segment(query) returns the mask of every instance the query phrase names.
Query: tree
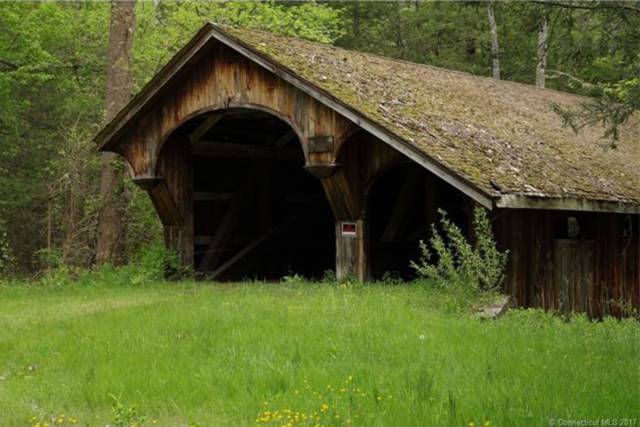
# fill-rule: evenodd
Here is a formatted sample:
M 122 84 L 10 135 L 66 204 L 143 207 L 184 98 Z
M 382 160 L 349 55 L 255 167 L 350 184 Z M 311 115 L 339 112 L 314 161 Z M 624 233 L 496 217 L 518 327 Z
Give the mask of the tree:
M 492 76 L 497 79 L 500 79 L 500 70 L 499 47 L 498 33 L 496 21 L 495 16 L 495 9 L 493 0 L 489 0 L 487 3 L 487 10 L 490 34 L 491 38 L 491 46 L 492 68 Z
M 549 17 L 547 13 L 543 13 L 540 22 L 538 31 L 537 48 L 536 76 L 535 81 L 536 88 L 545 88 L 545 76 L 547 65 L 547 57 L 549 42 Z
M 106 92 L 106 120 L 110 121 L 131 97 L 133 82 L 131 71 L 133 38 L 135 30 L 135 1 L 121 1 L 113 0 L 111 4 L 111 18 L 109 38 Z M 96 259 L 97 263 L 116 262 L 120 261 L 122 220 L 124 210 L 126 205 L 123 195 L 122 179 L 123 171 L 122 161 L 114 153 L 102 153 L 102 160 L 100 186 L 101 202 L 96 253 Z

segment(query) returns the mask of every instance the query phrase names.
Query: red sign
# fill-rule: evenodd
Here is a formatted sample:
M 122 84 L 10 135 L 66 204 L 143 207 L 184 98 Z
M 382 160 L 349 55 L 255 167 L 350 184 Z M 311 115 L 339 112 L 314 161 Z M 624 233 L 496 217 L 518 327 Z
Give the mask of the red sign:
M 341 225 L 341 232 L 342 236 L 356 237 L 356 223 L 352 222 L 343 222 Z

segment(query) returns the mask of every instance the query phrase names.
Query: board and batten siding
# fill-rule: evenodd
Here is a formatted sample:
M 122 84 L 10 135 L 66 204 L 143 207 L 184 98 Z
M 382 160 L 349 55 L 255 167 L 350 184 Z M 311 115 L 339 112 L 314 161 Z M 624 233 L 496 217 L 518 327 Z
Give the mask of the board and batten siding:
M 542 307 L 563 312 L 585 312 L 594 317 L 606 315 L 623 315 L 631 307 L 640 307 L 640 240 L 637 235 L 638 216 L 606 213 L 579 213 L 584 227 L 588 221 L 590 235 L 586 237 L 568 238 L 555 236 L 556 227 L 573 214 L 560 211 L 526 210 L 503 210 L 495 213 L 495 228 L 498 241 L 501 247 L 510 251 L 504 287 L 506 292 L 512 296 L 518 306 Z M 631 226 L 629 236 L 621 235 L 627 223 Z

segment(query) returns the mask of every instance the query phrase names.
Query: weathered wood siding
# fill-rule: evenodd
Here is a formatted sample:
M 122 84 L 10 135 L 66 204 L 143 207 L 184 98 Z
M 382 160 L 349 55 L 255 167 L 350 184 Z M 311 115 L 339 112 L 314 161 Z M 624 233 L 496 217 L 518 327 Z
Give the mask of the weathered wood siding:
M 638 237 L 638 216 L 606 213 L 576 213 L 589 235 L 571 239 L 558 235 L 558 224 L 563 225 L 566 217 L 574 214 L 560 211 L 522 210 L 499 210 L 494 213 L 494 223 L 498 240 L 501 247 L 510 251 L 505 290 L 514 298 L 517 305 L 548 308 L 556 310 L 585 312 L 594 317 L 624 314 L 625 306 L 640 308 L 640 241 Z
M 137 118 L 136 125 L 118 137 L 117 151 L 127 159 L 134 176 L 152 176 L 156 174 L 162 146 L 174 130 L 191 118 L 203 113 L 232 108 L 255 108 L 274 114 L 289 124 L 297 133 L 308 164 L 332 163 L 341 138 L 353 129 L 354 125 L 333 110 L 320 103 L 270 72 L 230 49 L 214 42 L 192 60 L 193 64 L 181 72 L 178 79 L 171 85 L 165 87 L 151 105 Z M 334 150 L 327 153 L 309 153 L 308 139 L 318 135 L 322 136 L 329 135 L 335 139 Z
M 175 206 L 159 206 L 154 187 L 149 193 L 152 201 L 164 225 L 165 235 L 165 241 L 168 247 L 177 251 L 185 265 L 193 265 L 194 238 L 193 215 L 193 163 L 189 145 L 184 141 L 174 140 L 165 145 L 165 154 L 161 158 L 158 171 L 164 180 L 160 185 L 161 188 L 165 186 L 169 193 L 164 197 L 173 199 Z M 180 222 L 166 222 L 167 217 L 178 217 Z M 170 208 L 178 211 L 171 212 Z

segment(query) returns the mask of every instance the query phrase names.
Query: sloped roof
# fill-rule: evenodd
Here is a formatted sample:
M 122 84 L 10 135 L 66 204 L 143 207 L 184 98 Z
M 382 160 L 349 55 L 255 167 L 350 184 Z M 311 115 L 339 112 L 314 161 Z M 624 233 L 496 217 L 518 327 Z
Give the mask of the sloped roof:
M 575 95 L 418 64 L 410 63 L 293 38 L 280 37 L 267 32 L 207 24 L 191 42 L 208 34 L 245 54 L 274 65 L 288 77 L 306 85 L 311 95 L 326 103 L 343 107 L 420 153 L 443 166 L 502 207 L 542 207 L 640 212 L 640 129 L 622 129 L 618 149 L 603 149 L 602 128 L 588 128 L 577 134 L 562 126 L 561 118 L 549 108 L 552 103 L 573 107 L 587 99 Z M 103 145 L 108 128 L 131 118 L 127 113 L 128 105 L 95 139 Z M 597 204 L 584 205 L 586 201 L 620 206 L 599 209 Z M 150 84 L 164 79 L 162 70 Z M 141 101 L 138 95 L 130 104 Z M 539 201 L 552 201 L 543 205 Z

